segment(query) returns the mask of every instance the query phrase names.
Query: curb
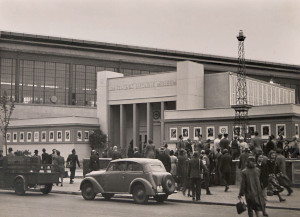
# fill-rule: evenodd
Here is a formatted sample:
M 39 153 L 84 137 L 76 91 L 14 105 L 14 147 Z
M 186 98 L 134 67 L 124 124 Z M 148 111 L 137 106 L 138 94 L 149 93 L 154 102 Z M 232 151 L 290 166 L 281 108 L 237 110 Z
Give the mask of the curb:
M 228 206 L 236 206 L 236 204 L 228 203 L 211 202 L 199 201 L 198 202 L 185 200 L 175 199 L 168 199 L 167 201 L 171 202 L 195 204 L 213 205 Z M 81 195 L 81 193 L 80 191 L 76 192 L 72 191 L 66 191 L 52 190 L 51 193 L 61 194 L 76 195 Z M 266 206 L 266 208 L 270 209 L 274 209 L 289 210 L 300 211 L 300 208 L 294 208 L 282 207 Z M 132 199 L 132 197 L 130 196 L 122 196 L 118 195 L 120 196 L 114 196 L 114 198 L 121 198 Z

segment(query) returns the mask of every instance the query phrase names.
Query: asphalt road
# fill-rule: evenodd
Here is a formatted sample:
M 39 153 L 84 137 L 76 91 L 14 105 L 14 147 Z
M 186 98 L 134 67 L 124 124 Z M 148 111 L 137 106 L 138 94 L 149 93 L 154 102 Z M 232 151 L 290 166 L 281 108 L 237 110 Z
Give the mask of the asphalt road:
M 183 203 L 167 202 L 160 204 L 150 199 L 148 205 L 135 205 L 131 199 L 120 199 L 114 198 L 110 201 L 106 201 L 100 196 L 93 201 L 86 201 L 81 196 L 75 195 L 54 194 L 44 195 L 34 192 L 27 192 L 25 196 L 17 196 L 11 191 L 0 191 L 0 217 L 68 217 L 66 216 L 74 217 L 85 216 L 122 217 L 126 216 L 131 217 L 153 217 L 157 216 L 168 217 L 187 217 L 185 216 L 196 217 L 202 216 L 209 217 L 226 216 L 230 217 L 241 216 L 248 216 L 246 212 L 241 215 L 237 215 L 236 212 L 235 207 L 229 206 L 208 205 Z M 287 216 L 292 217 L 300 216 L 300 212 L 296 211 L 269 209 L 268 212 L 271 217 Z

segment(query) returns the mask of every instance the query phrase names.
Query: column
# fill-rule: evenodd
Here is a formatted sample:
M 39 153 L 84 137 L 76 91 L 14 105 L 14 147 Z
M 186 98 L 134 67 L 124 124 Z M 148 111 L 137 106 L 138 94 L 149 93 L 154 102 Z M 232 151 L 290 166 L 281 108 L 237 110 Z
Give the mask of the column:
M 139 108 L 138 104 L 134 103 L 136 104 L 133 104 L 133 146 L 135 147 L 139 147 Z
M 162 144 L 165 140 L 165 136 L 164 121 L 164 114 L 165 106 L 165 102 L 161 102 L 161 139 L 160 144 Z
M 125 106 L 126 105 L 122 104 L 120 106 L 120 144 L 121 148 L 124 148 L 126 145 L 126 113 Z
M 152 104 L 148 102 L 147 105 L 147 138 L 148 140 L 151 139 L 153 140 L 153 109 Z

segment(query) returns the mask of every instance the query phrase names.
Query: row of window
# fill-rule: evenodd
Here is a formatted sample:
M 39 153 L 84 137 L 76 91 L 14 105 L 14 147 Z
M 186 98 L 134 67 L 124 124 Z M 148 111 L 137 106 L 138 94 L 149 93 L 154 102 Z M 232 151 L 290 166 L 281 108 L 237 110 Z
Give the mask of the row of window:
M 70 142 L 71 140 L 71 131 L 69 130 L 61 131 L 63 130 L 59 130 L 57 131 L 44 131 L 38 132 L 40 131 L 28 132 L 8 132 L 6 136 L 6 139 L 8 143 L 19 143 L 28 142 L 26 143 L 34 142 L 38 143 L 39 142 Z M 76 137 L 76 141 L 80 142 L 83 141 L 89 141 L 89 131 L 84 131 L 78 130 L 77 133 Z
M 182 135 L 183 139 L 185 140 L 189 139 L 198 140 L 198 136 L 200 135 L 204 138 L 212 140 L 216 138 L 218 134 L 225 134 L 225 133 L 229 134 L 229 131 L 228 126 L 221 126 L 217 127 L 213 126 L 208 126 L 205 128 L 205 132 L 202 131 L 202 127 L 196 127 L 198 126 L 194 127 L 180 127 L 182 128 L 174 127 L 170 127 L 169 132 L 169 136 L 170 140 L 178 140 L 179 136 L 180 135 Z M 262 124 L 260 130 L 260 134 L 263 140 L 264 139 L 268 139 L 269 136 L 271 136 L 271 125 L 269 124 Z M 286 124 L 276 124 L 276 137 L 277 139 L 280 135 L 281 136 L 286 139 Z M 232 127 L 231 131 L 233 136 L 234 135 L 240 136 L 242 134 L 240 125 L 236 127 Z M 255 131 L 259 131 L 256 126 L 257 125 L 249 125 L 248 128 L 248 133 L 253 137 Z M 296 137 L 299 137 L 299 125 L 295 123 L 295 131 Z M 216 132 L 216 128 L 219 128 L 218 132 Z M 190 128 L 194 131 L 190 132 Z M 179 133 L 180 130 L 180 134 Z

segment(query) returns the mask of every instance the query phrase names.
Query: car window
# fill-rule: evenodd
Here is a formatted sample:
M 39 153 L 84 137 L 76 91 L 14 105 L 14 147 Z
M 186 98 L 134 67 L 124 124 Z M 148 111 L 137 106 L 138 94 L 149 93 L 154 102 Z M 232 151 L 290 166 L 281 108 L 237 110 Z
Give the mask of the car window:
M 151 171 L 154 172 L 166 172 L 165 167 L 164 169 L 163 165 L 157 164 L 150 164 Z
M 139 171 L 143 172 L 143 168 L 140 164 L 132 162 L 129 162 L 128 164 L 127 171 Z
M 127 163 L 125 162 L 114 162 L 116 163 L 111 163 L 108 168 L 107 171 L 125 171 L 127 166 Z

